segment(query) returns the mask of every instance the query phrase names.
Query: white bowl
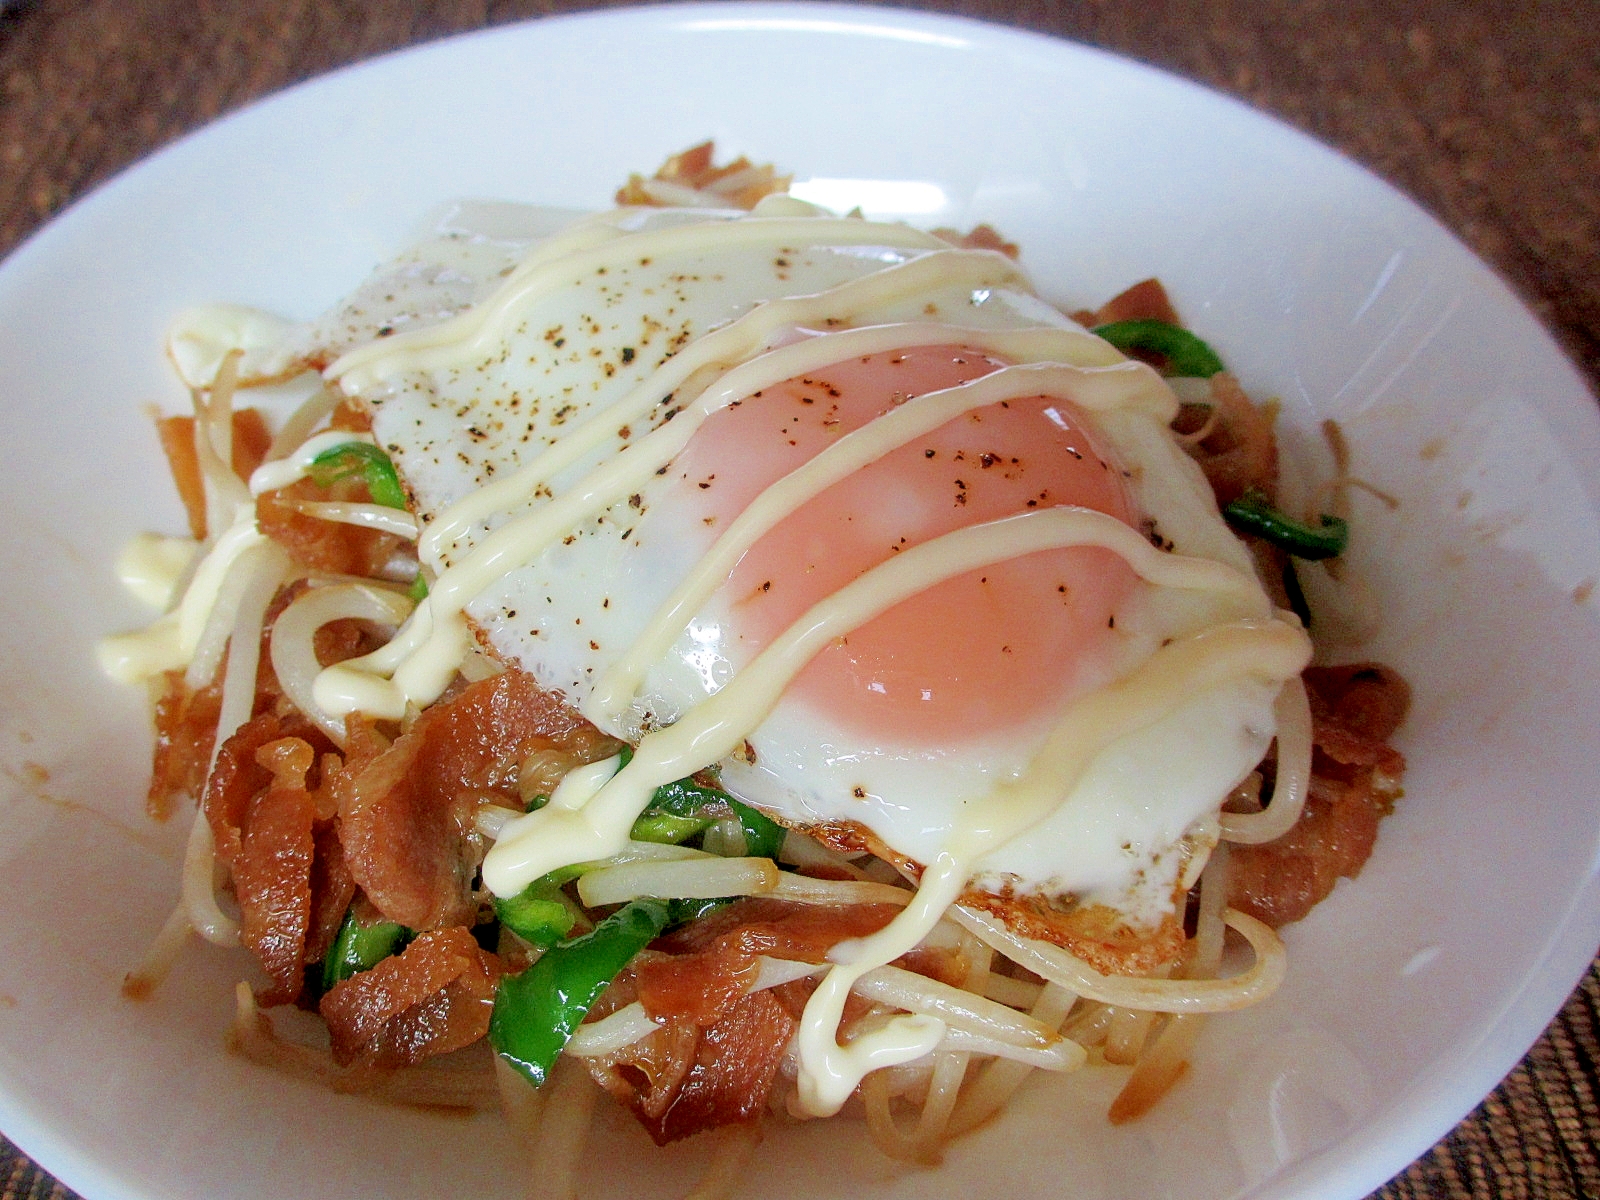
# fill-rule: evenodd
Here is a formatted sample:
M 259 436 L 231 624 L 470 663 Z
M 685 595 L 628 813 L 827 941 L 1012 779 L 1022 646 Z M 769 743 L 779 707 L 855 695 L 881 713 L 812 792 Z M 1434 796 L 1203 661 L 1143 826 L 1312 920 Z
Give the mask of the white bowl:
M 1147 1120 L 1115 1130 L 1103 1123 L 1108 1081 L 1039 1087 L 930 1175 L 884 1164 L 855 1130 L 815 1125 L 767 1139 L 747 1191 L 753 1194 L 1148 1197 L 1361 1197 L 1442 1136 L 1511 1067 L 1557 1009 L 1600 941 L 1600 769 L 1592 723 L 1600 701 L 1600 627 L 1589 591 L 1600 576 L 1600 423 L 1583 385 L 1542 330 L 1491 272 L 1414 205 L 1348 161 L 1242 106 L 1157 72 L 1070 44 L 953 19 L 858 8 L 723 4 L 562 18 L 439 43 L 346 70 L 275 97 L 181 142 L 97 191 L 31 240 L 0 269 L 0 380 L 8 418 L 3 485 L 11 548 L 0 629 L 0 787 L 0 1128 L 87 1197 L 520 1195 L 516 1154 L 498 1121 L 398 1111 L 294 1082 L 223 1053 L 236 959 L 193 946 L 154 1003 L 124 1002 L 117 986 L 173 903 L 180 834 L 142 817 L 148 734 L 142 698 L 101 678 L 92 659 L 94 639 L 144 618 L 111 578 L 110 561 L 133 532 L 180 525 L 144 407 L 183 399 L 159 353 L 165 321 L 184 305 L 223 299 L 309 316 L 357 282 L 437 202 L 468 195 L 599 207 L 623 176 L 703 137 L 795 171 L 806 193 L 931 225 L 991 221 L 1024 246 L 1027 266 L 1055 299 L 1090 304 L 1153 272 L 1253 390 L 1282 397 L 1288 441 L 1309 456 L 1319 419 L 1338 418 L 1356 449 L 1358 474 L 1402 501 L 1396 512 L 1363 503 L 1351 566 L 1382 614 L 1373 653 L 1398 665 L 1416 686 L 1407 792 L 1363 874 L 1288 933 L 1291 981 L 1265 1006 L 1209 1025 L 1189 1079 Z M 585 1194 L 654 1196 L 681 1191 L 692 1148 L 659 1157 L 621 1119 L 615 1149 L 597 1157 Z

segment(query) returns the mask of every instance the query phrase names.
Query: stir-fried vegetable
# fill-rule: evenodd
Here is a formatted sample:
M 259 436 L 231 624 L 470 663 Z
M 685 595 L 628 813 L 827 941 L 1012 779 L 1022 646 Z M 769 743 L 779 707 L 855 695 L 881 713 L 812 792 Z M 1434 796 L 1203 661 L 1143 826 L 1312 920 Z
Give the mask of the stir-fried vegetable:
M 650 804 L 639 819 L 648 831 L 653 824 L 668 819 L 703 821 L 707 826 L 720 810 L 730 810 L 739 823 L 744 836 L 746 855 L 776 859 L 785 837 L 785 829 L 761 813 L 723 792 L 686 779 L 663 785 L 656 789 Z M 636 823 L 634 836 L 639 838 L 640 824 Z M 646 837 L 639 840 L 667 840 Z
M 383 506 L 404 510 L 407 506 L 406 496 L 392 462 L 382 449 L 369 443 L 353 441 L 331 447 L 316 456 L 312 461 L 308 473 L 320 486 L 326 486 L 353 475 L 362 474 L 373 502 Z
M 531 945 L 541 949 L 547 949 L 569 935 L 576 922 L 576 917 L 571 907 L 557 894 L 561 881 L 552 873 L 535 881 L 517 895 L 508 899 L 495 898 L 493 905 L 497 918 L 508 928 Z
M 1115 322 L 1094 327 L 1093 332 L 1124 352 L 1141 352 L 1160 356 L 1165 364 L 1164 374 L 1171 376 L 1207 378 L 1224 370 L 1224 363 L 1206 342 L 1187 330 L 1159 319 L 1143 318 Z
M 360 923 L 353 909 L 348 911 L 333 943 L 323 961 L 321 982 L 323 992 L 362 971 L 369 970 L 382 960 L 402 950 L 414 935 L 410 929 L 393 922 L 381 921 L 365 926 Z
M 583 866 L 574 866 L 540 877 L 514 899 L 495 901 L 496 914 L 507 927 L 544 952 L 527 971 L 503 979 L 498 988 L 489 1036 L 498 1053 L 536 1085 L 541 1085 L 559 1053 L 597 998 L 638 952 L 671 926 L 698 918 L 728 901 L 635 899 L 580 937 L 562 941 L 574 923 L 572 911 L 556 893 L 560 886 L 583 872 Z M 776 858 L 786 831 L 770 819 L 719 790 L 685 779 L 660 786 L 631 829 L 632 838 L 641 841 L 680 843 L 703 832 L 715 821 L 730 811 L 741 825 L 747 856 Z M 625 766 L 632 754 L 624 750 L 621 762 Z
M 731 811 L 741 826 L 747 856 L 776 859 L 786 831 L 767 817 L 718 790 L 685 779 L 660 786 L 629 832 L 632 840 L 664 844 L 680 844 L 706 831 L 718 818 Z M 494 900 L 495 913 L 502 923 L 536 948 L 548 948 L 570 933 L 575 920 L 571 909 L 557 894 L 561 886 L 591 869 L 595 864 L 575 864 L 539 877 L 514 898 Z M 529 809 L 541 807 L 548 799 L 537 796 Z M 621 761 L 624 766 L 632 755 L 625 749 Z
M 640 951 L 670 927 L 700 917 L 726 901 L 635 899 L 585 934 L 552 947 L 524 972 L 501 979 L 493 1009 L 488 1037 L 498 1054 L 537 1086 L 542 1085 L 560 1052 L 604 990 Z
M 1343 518 L 1322 514 L 1318 528 L 1296 520 L 1279 511 L 1260 491 L 1252 489 L 1223 508 L 1223 515 L 1236 530 L 1263 538 L 1296 557 L 1311 560 L 1332 558 L 1342 554 L 1348 542 L 1348 524 Z
M 652 808 L 641 814 L 633 824 L 630 833 L 632 840 L 673 845 L 680 844 L 702 833 L 715 822 L 709 817 L 680 815 L 669 811 Z

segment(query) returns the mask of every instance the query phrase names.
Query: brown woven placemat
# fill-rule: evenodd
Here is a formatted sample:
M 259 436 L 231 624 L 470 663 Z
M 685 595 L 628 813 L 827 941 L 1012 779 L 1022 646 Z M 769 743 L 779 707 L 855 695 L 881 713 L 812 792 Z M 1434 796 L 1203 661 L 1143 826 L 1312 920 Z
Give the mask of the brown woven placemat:
M 1583 0 L 1154 0 L 972 0 L 918 5 L 1075 38 L 1170 69 L 1247 100 L 1330 142 L 1408 191 L 1499 270 L 1546 322 L 1595 386 L 1600 375 L 1600 19 Z M 595 4 L 430 0 L 407 4 L 329 0 L 255 0 L 198 5 L 189 0 L 23 0 L 0 9 L 0 254 L 99 181 L 190 129 L 282 86 L 375 54 L 446 34 Z M 1600 1120 L 1595 1103 L 1600 1055 L 1600 969 L 1598 963 L 1524 1061 L 1451 1135 L 1377 1194 L 1381 1200 L 1595 1200 L 1600 1196 Z M 59 1200 L 73 1195 L 0 1139 L 0 1200 Z

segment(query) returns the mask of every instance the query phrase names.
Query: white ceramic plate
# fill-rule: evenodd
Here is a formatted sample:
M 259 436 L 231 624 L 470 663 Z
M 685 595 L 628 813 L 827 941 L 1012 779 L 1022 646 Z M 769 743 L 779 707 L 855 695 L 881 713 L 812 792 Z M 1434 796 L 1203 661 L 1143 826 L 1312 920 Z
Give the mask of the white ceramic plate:
M 1253 389 L 1282 397 L 1291 437 L 1335 416 L 1358 448 L 1358 472 L 1402 501 L 1396 513 L 1365 504 L 1352 565 L 1384 617 L 1374 652 L 1398 664 L 1416 685 L 1407 794 L 1364 873 L 1288 934 L 1293 976 L 1268 1005 L 1210 1026 L 1189 1080 L 1148 1120 L 1114 1131 L 1100 1117 L 1113 1084 L 1036 1089 L 1002 1122 L 958 1146 L 934 1176 L 885 1165 L 855 1134 L 814 1126 L 767 1140 L 751 1194 L 1150 1197 L 1360 1197 L 1444 1134 L 1516 1062 L 1567 994 L 1600 940 L 1600 769 L 1592 717 L 1600 708 L 1600 627 L 1588 590 L 1600 576 L 1600 425 L 1584 385 L 1494 275 L 1417 208 L 1349 162 L 1246 108 L 1156 72 L 1069 44 L 945 18 L 840 7 L 716 6 L 637 10 L 540 22 L 425 47 L 314 81 L 206 129 L 120 177 L 55 221 L 0 268 L 0 388 L 7 419 L 2 488 L 10 543 L 0 625 L 0 878 L 0 1128 L 88 1197 L 520 1195 L 513 1147 L 496 1121 L 399 1112 L 283 1079 L 222 1053 L 235 961 L 195 947 L 154 1004 L 122 1002 L 116 987 L 173 902 L 179 835 L 142 819 L 147 734 L 142 699 L 102 680 L 91 660 L 95 638 L 144 619 L 110 577 L 114 553 L 138 529 L 180 527 L 143 406 L 182 400 L 158 350 L 166 319 L 185 304 L 224 299 L 310 316 L 361 278 L 437 202 L 468 195 L 598 207 L 622 176 L 704 136 L 792 169 L 810 194 L 934 225 L 990 221 L 1021 242 L 1036 277 L 1057 300 L 1090 303 L 1154 272 Z M 690 1149 L 658 1159 L 627 1121 L 590 1181 L 596 1195 L 669 1195 L 683 1188 Z

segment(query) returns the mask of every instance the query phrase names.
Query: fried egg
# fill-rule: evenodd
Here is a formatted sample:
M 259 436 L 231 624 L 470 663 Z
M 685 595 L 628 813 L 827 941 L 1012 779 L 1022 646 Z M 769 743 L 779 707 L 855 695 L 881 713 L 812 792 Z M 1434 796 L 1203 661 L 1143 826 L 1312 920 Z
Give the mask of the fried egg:
M 906 861 L 935 864 L 960 885 L 1109 904 L 1136 927 L 1170 916 L 1183 866 L 1213 844 L 1218 805 L 1270 747 L 1276 697 L 1310 657 L 1305 632 L 1274 608 L 1201 476 L 1167 430 L 1177 404 L 1165 382 L 1042 302 L 1017 264 L 993 251 L 961 249 L 907 226 L 840 217 L 781 196 L 748 213 L 619 209 L 537 238 L 449 236 L 402 260 L 340 309 L 252 367 L 265 376 L 296 355 L 343 353 L 326 374 L 368 412 L 414 503 L 429 597 L 385 651 L 324 672 L 315 694 L 325 710 L 394 717 L 439 695 L 473 641 L 554 689 L 603 729 L 640 747 L 629 767 L 510 825 L 484 861 L 484 882 L 506 895 L 553 867 L 613 852 L 653 783 L 712 767 L 732 793 L 792 826 L 860 829 Z

